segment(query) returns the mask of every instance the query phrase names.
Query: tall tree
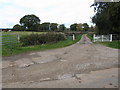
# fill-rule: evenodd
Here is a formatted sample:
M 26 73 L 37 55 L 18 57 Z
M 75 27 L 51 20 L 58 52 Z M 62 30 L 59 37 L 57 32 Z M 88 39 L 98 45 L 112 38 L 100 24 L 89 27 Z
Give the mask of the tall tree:
M 120 33 L 120 22 L 119 24 L 120 18 L 120 2 L 115 3 L 111 3 L 105 2 L 107 3 L 103 2 L 105 3 L 100 2 L 102 3 L 97 3 L 92 5 L 95 6 L 95 9 L 97 13 L 95 15 L 92 19 L 92 22 L 95 23 L 98 29 L 98 33 L 103 34 L 115 33 L 117 33 L 115 34 Z
M 39 17 L 36 16 L 32 14 L 30 15 L 26 15 L 20 19 L 20 22 L 21 26 L 25 27 L 25 30 L 33 31 L 37 31 L 38 27 L 38 24 L 40 24 L 40 20 Z
M 82 30 L 82 23 L 78 23 L 80 24 L 77 24 L 77 30 L 80 31 Z
M 49 31 L 50 29 L 50 23 L 49 22 L 45 22 L 41 24 L 40 23 L 40 28 L 38 28 L 42 30 L 40 31 Z
M 66 28 L 64 24 L 60 24 L 62 25 L 59 25 L 59 31 L 64 31 Z
M 17 24 L 13 26 L 13 30 L 18 31 L 22 30 L 22 27 L 18 24 Z
M 89 28 L 90 31 L 94 32 L 95 30 L 95 28 L 92 24 Z
M 90 30 L 89 29 L 89 25 L 87 23 L 83 23 L 82 27 L 83 25 L 83 30 L 86 31 Z
M 56 23 L 51 23 L 50 26 L 50 30 L 53 31 L 57 31 L 58 27 L 57 29 L 58 24 Z
M 75 31 L 77 31 L 77 23 L 72 24 L 70 26 L 70 30 Z

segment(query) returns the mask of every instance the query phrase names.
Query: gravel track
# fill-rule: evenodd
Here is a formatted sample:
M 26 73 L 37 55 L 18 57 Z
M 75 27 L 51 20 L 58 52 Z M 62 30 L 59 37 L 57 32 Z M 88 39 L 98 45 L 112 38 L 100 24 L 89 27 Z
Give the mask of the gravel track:
M 100 70 L 111 68 L 116 68 L 118 65 L 118 49 L 115 49 L 109 48 L 99 44 L 93 44 L 90 40 L 90 39 L 85 36 L 87 35 L 83 35 L 80 41 L 73 45 L 63 48 L 56 49 L 52 50 L 41 51 L 37 52 L 30 52 L 13 56 L 9 57 L 3 57 L 2 64 L 2 81 L 3 87 L 10 87 L 14 88 L 20 87 L 18 88 L 27 87 L 51 87 L 49 86 L 53 84 L 47 85 L 46 83 L 43 82 L 58 81 L 73 78 L 75 78 L 77 74 L 81 74 L 90 73 L 91 71 L 95 71 Z M 75 87 L 75 85 L 73 84 L 69 85 L 71 86 L 68 85 L 68 87 Z M 39 84 L 35 86 L 35 82 L 36 83 L 39 82 Z M 65 83 L 62 87 L 67 87 Z M 44 83 L 44 85 L 42 84 L 40 84 L 40 83 Z M 80 85 L 78 85 L 77 87 L 80 87 Z M 56 85 L 55 85 L 56 87 L 58 86 Z

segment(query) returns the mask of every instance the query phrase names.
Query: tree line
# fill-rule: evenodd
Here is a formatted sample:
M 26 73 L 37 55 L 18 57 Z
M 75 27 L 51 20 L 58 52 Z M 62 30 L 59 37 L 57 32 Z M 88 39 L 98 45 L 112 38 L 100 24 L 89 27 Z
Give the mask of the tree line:
M 58 24 L 56 23 L 45 22 L 41 24 L 40 23 L 41 20 L 39 19 L 40 18 L 35 15 L 31 14 L 32 15 L 26 15 L 20 19 L 20 24 L 18 24 L 14 25 L 13 30 L 24 31 L 37 31 L 35 32 L 44 31 L 51 31 L 49 30 L 56 31 L 58 28 Z M 65 29 L 65 25 L 64 24 L 60 24 L 62 25 L 59 25 L 59 29 L 65 30 L 63 29 Z
M 84 24 L 80 23 L 78 24 L 76 23 L 70 25 L 70 30 L 73 31 L 80 31 L 85 32 L 90 31 L 94 32 L 95 28 L 95 27 L 91 25 L 90 27 L 87 23 L 82 23 Z
M 97 33 L 102 34 L 112 34 L 110 33 L 115 34 L 119 34 L 120 32 L 120 2 L 116 2 L 112 3 L 108 2 L 98 2 L 100 3 L 96 3 L 91 6 L 94 6 L 96 14 L 94 14 L 96 15 L 92 17 L 92 22 L 96 24 L 96 27 Z
M 59 32 L 67 30 L 76 31 L 85 31 L 92 30 L 95 28 L 93 26 L 89 27 L 90 26 L 86 23 L 82 23 L 84 24 L 80 23 L 79 24 L 75 23 L 70 25 L 70 28 L 66 28 L 66 27 L 64 24 L 60 24 L 60 25 L 56 23 L 45 22 L 40 24 L 41 20 L 36 15 L 30 14 L 32 15 L 27 15 L 23 16 L 20 20 L 20 24 L 17 24 L 13 26 L 13 30 L 18 31 L 34 31 L 39 32 L 54 31 L 61 31 Z

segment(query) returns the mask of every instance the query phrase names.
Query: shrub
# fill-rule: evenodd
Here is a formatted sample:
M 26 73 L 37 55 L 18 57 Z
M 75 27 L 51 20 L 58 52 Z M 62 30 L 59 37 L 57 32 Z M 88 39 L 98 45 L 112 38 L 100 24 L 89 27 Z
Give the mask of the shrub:
M 44 34 L 33 34 L 35 33 L 28 35 L 24 36 L 20 38 L 20 42 L 21 42 L 23 46 L 34 45 L 46 44 L 50 43 L 54 43 L 60 41 L 65 40 L 65 38 L 64 34 L 60 33 L 52 33 L 54 32 L 50 33 L 51 32 Z

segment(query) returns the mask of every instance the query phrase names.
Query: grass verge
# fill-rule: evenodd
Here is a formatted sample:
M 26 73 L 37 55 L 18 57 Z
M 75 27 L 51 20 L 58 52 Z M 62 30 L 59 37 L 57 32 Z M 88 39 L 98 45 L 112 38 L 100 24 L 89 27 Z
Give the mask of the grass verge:
M 15 48 L 5 47 L 2 48 L 2 56 L 9 56 L 18 54 L 30 51 L 37 51 L 46 50 L 60 48 L 68 46 L 73 44 L 79 41 L 80 40 L 82 35 L 79 35 L 75 37 L 77 38 L 73 41 L 74 40 L 70 40 L 66 39 L 66 40 L 55 43 L 42 45 L 38 45 L 23 47 L 19 47 Z
M 94 42 L 97 44 L 101 44 L 106 46 L 112 48 L 120 49 L 120 41 L 114 41 L 110 42 Z M 93 37 L 91 35 L 87 34 L 87 37 L 92 41 L 93 41 Z
M 110 42 L 96 42 L 96 44 L 101 44 L 106 46 L 112 48 L 120 49 L 120 41 L 114 41 Z
M 92 41 L 93 41 L 93 37 L 91 35 L 87 34 L 87 37 Z

